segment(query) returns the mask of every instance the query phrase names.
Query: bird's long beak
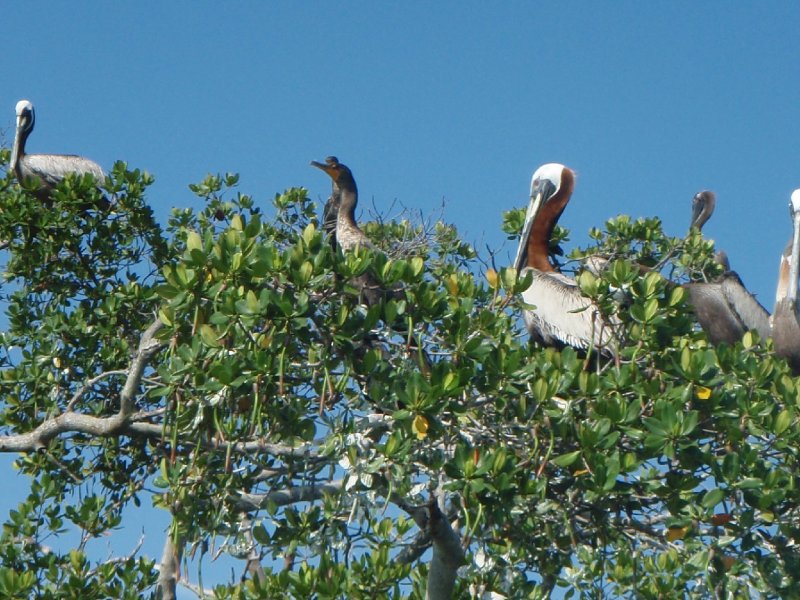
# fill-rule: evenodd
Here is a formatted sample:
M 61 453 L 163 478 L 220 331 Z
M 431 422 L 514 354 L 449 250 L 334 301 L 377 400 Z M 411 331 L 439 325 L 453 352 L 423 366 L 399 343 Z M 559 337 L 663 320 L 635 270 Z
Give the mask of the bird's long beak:
M 793 224 L 792 253 L 790 260 L 788 299 L 793 302 L 796 301 L 798 289 L 798 278 L 800 275 L 800 190 L 795 190 L 791 197 L 790 208 Z
M 549 180 L 541 180 L 531 185 L 531 196 L 524 223 L 516 256 L 514 263 L 514 267 L 518 273 L 527 265 L 528 243 L 531 232 L 532 226 L 543 202 L 555 193 L 555 189 Z
M 692 209 L 692 213 L 690 225 L 690 230 L 695 227 L 699 228 L 698 223 L 703 212 L 705 205 L 704 199 L 700 196 L 696 196 L 693 202 Z
M 10 159 L 9 168 L 12 170 L 16 169 L 20 154 L 20 149 L 22 141 L 23 120 L 21 116 L 16 116 L 16 130 Z
M 310 165 L 318 168 L 326 172 L 329 176 L 335 180 L 335 171 L 333 168 L 326 164 L 315 161 L 310 161 Z

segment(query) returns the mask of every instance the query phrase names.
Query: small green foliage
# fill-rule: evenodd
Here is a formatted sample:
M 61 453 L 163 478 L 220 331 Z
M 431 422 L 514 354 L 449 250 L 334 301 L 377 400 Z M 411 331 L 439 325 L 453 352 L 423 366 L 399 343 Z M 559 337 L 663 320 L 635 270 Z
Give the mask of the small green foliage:
M 102 188 L 115 199 L 108 213 L 86 207 L 100 195 L 92 178 L 69 177 L 54 196 L 50 211 L 9 179 L 1 191 L 0 238 L 9 241 L 4 298 L 8 325 L 2 333 L 2 424 L 8 434 L 25 434 L 67 412 L 111 422 L 117 417 L 142 333 L 158 317 L 158 345 L 133 393 L 133 415 L 100 435 L 88 427 L 47 438 L 38 451 L 22 454 L 16 464 L 32 483 L 29 497 L 8 515 L 0 541 L 0 596 L 138 597 L 153 593 L 157 572 L 150 558 L 98 559 L 85 546 L 121 526 L 125 508 L 145 502 L 172 514 L 171 540 L 201 555 L 212 546 L 237 561 L 260 556 L 265 574 L 214 586 L 217 598 L 363 598 L 424 596 L 430 562 L 411 555 L 422 511 L 440 498 L 467 554 L 456 581 L 456 598 L 494 593 L 509 597 L 547 598 L 559 586 L 566 597 L 795 596 L 800 593 L 797 514 L 798 386 L 784 362 L 775 358 L 769 345 L 751 334 L 734 346 L 711 347 L 692 321 L 681 282 L 711 279 L 720 273 L 711 244 L 695 231 L 683 238 L 665 236 L 659 220 L 618 217 L 591 231 L 592 248 L 572 250 L 563 267 L 613 326 L 619 353 L 612 359 L 530 343 L 520 325 L 518 296 L 533 279 L 503 264 L 490 270 L 451 224 L 423 225 L 404 219 L 363 224 L 375 247 L 346 252 L 332 248 L 318 224 L 318 208 L 301 187 L 275 195 L 270 206 L 238 191 L 238 175 L 211 175 L 189 188 L 205 202 L 200 210 L 174 210 L 163 232 L 143 199 L 152 177 L 118 162 Z M 367 274 L 392 293 L 369 306 L 361 302 L 355 278 Z M 514 240 L 523 226 L 524 210 L 511 210 L 503 216 L 503 230 Z M 49 538 L 78 530 L 83 541 L 70 548 L 45 548 Z M 557 256 L 568 232 L 557 227 L 550 250 Z

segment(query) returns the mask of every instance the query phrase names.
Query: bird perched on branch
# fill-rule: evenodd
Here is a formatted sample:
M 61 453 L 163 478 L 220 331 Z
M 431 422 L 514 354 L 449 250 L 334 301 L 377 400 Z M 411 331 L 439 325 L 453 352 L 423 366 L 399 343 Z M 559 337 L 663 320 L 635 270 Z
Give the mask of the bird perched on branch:
M 324 208 L 323 227 L 326 231 L 334 231 L 333 223 L 335 219 L 335 243 L 344 252 L 354 251 L 357 247 L 375 249 L 374 244 L 359 227 L 355 218 L 355 211 L 358 200 L 358 192 L 356 183 L 350 169 L 333 156 L 328 156 L 323 163 L 312 161 L 311 165 L 325 171 L 333 181 L 332 194 Z M 359 291 L 359 295 L 362 301 L 370 307 L 384 299 L 400 299 L 404 296 L 401 284 L 387 288 L 381 285 L 373 274 L 368 271 L 350 281 Z
M 514 265 L 521 278 L 530 273 L 533 277 L 530 286 L 522 293 L 523 301 L 531 307 L 523 310 L 524 321 L 533 339 L 545 345 L 560 347 L 568 345 L 583 350 L 595 348 L 608 355 L 614 354 L 611 343 L 613 338 L 611 325 L 592 302 L 582 294 L 576 281 L 557 271 L 548 258 L 548 252 L 554 227 L 570 199 L 574 188 L 574 173 L 562 164 L 550 163 L 539 167 L 534 173 L 532 178 L 529 203 Z
M 81 156 L 56 154 L 26 154 L 25 149 L 26 142 L 34 127 L 35 115 L 33 104 L 27 100 L 20 100 L 16 106 L 16 128 L 10 163 L 10 167 L 19 182 L 32 181 L 37 187 L 33 192 L 36 197 L 45 202 L 49 201 L 56 186 L 70 173 L 81 175 L 90 174 L 97 180 L 98 184 L 103 183 L 106 176 L 103 170 L 97 163 Z M 100 208 L 108 208 L 111 204 L 104 196 Z
M 741 339 L 747 330 L 756 330 L 763 340 L 771 334 L 769 313 L 747 289 L 738 274 L 730 269 L 730 265 L 724 252 L 718 252 L 715 258 L 725 268 L 725 272 L 714 281 L 689 283 L 684 286 L 689 295 L 688 300 L 693 307 L 698 321 L 712 344 L 726 343 L 732 344 Z M 716 198 L 712 191 L 701 191 L 693 197 L 691 228 L 701 229 L 714 212 Z

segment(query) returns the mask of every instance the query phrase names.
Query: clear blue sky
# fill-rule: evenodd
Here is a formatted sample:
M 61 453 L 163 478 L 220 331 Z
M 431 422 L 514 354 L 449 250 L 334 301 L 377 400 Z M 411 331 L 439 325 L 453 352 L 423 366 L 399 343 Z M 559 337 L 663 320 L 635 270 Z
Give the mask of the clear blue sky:
M 3 7 L 4 66 L 0 80 L 0 124 L 10 145 L 16 100 L 28 97 L 37 107 L 36 129 L 27 143 L 29 152 L 80 153 L 109 168 L 118 158 L 157 176 L 149 198 L 163 223 L 170 208 L 194 203 L 187 186 L 210 172 L 239 171 L 242 190 L 267 203 L 275 193 L 292 186 L 308 187 L 313 198 L 326 199 L 331 182 L 307 163 L 333 153 L 354 170 L 363 203 L 387 208 L 394 201 L 427 214 L 446 202 L 444 218 L 458 226 L 471 241 L 513 254 L 500 229 L 502 210 L 526 204 L 531 172 L 543 162 L 560 161 L 578 171 L 575 195 L 562 219 L 574 243 L 586 243 L 588 229 L 617 214 L 662 217 L 667 231 L 679 236 L 687 229 L 692 195 L 703 188 L 718 192 L 717 212 L 706 228 L 747 284 L 771 311 L 780 253 L 790 234 L 788 195 L 800 185 L 800 59 L 800 4 L 793 2 L 557 2 L 454 2 L 155 3 L 9 3 Z

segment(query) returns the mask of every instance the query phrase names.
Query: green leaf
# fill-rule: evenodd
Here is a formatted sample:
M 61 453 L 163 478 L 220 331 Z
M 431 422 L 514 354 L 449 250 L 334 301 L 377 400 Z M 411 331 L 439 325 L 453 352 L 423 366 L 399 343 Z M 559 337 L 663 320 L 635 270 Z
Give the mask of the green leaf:
M 704 494 L 701 500 L 701 506 L 707 509 L 710 509 L 714 507 L 724 500 L 725 496 L 725 491 L 721 489 L 717 488 L 708 491 Z
M 779 436 L 788 429 L 791 423 L 792 419 L 792 414 L 786 409 L 784 409 L 776 416 L 773 425 L 773 430 L 775 434 Z
M 581 451 L 573 451 L 556 457 L 549 461 L 557 466 L 562 468 L 567 467 L 573 464 L 581 455 Z
M 210 325 L 206 324 L 202 324 L 199 328 L 199 332 L 201 337 L 203 341 L 206 345 L 214 348 L 218 348 L 222 345 L 219 340 L 216 332 Z
M 194 231 L 188 231 L 186 241 L 186 246 L 188 251 L 199 250 L 201 251 L 203 247 L 202 239 L 198 233 Z

